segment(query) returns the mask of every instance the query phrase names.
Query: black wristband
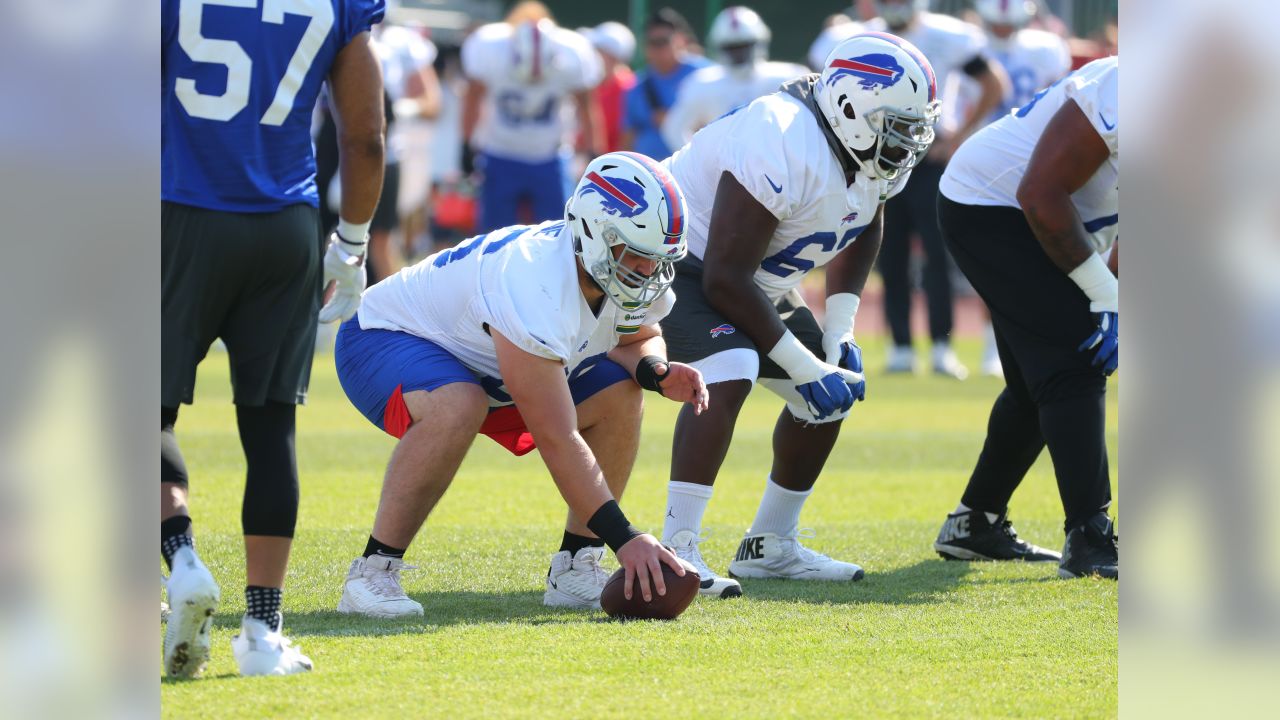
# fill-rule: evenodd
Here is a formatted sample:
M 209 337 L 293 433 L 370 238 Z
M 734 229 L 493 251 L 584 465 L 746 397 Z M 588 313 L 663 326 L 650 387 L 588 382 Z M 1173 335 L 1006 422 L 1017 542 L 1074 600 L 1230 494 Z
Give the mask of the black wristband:
M 599 508 L 586 523 L 591 532 L 600 537 L 615 553 L 629 541 L 643 533 L 631 525 L 615 500 L 611 499 Z
M 637 383 L 644 389 L 664 394 L 660 384 L 670 370 L 668 361 L 655 355 L 650 355 L 642 357 L 637 366 L 635 373 Z M 655 367 L 660 364 L 668 366 L 667 371 L 659 375 Z

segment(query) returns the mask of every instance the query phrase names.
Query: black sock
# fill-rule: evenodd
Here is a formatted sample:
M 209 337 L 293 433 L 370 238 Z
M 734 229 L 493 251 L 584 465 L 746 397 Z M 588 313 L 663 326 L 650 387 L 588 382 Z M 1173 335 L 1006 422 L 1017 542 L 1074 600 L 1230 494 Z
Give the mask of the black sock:
M 604 547 L 604 541 L 599 538 L 578 535 L 565 531 L 563 537 L 560 551 L 565 551 L 569 552 L 571 556 L 576 554 L 580 549 L 588 547 Z
M 279 631 L 282 625 L 282 614 L 280 610 L 282 602 L 282 589 L 257 586 L 247 586 L 245 590 L 246 606 L 245 616 L 259 620 L 268 625 L 272 630 Z
M 382 543 L 370 535 L 363 556 L 367 558 L 376 555 L 403 559 L 406 552 L 406 548 L 395 548 Z
M 175 516 L 161 523 L 161 551 L 167 566 L 172 570 L 172 558 L 175 552 L 182 547 L 194 547 L 193 539 L 190 533 L 192 525 L 190 517 L 186 516 Z

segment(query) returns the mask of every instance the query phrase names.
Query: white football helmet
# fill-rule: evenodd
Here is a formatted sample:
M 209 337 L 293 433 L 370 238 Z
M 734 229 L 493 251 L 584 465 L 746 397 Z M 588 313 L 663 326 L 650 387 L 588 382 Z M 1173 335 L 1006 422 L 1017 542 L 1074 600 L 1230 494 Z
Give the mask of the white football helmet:
M 575 250 L 583 267 L 610 299 L 619 307 L 630 310 L 648 306 L 670 286 L 675 276 L 675 264 L 688 253 L 685 239 L 686 217 L 684 196 L 672 175 L 660 164 L 647 156 L 632 152 L 614 152 L 597 157 L 588 164 L 583 176 L 566 204 L 565 220 L 573 239 Z M 656 269 L 648 276 L 630 269 L 622 262 L 628 254 L 656 262 Z M 619 246 L 622 251 L 614 255 L 614 248 Z
M 513 75 L 524 83 L 538 84 L 546 78 L 555 59 L 555 42 L 554 37 L 555 25 L 549 20 L 544 19 L 537 21 L 529 21 L 518 24 L 514 28 L 511 42 Z
M 1031 0 L 975 0 L 975 9 L 984 22 L 989 25 L 1007 25 L 1019 28 L 1025 26 L 1036 13 L 1036 4 Z
M 719 62 L 729 67 L 746 65 L 767 59 L 768 47 L 771 37 L 771 33 L 768 27 L 754 10 L 743 6 L 732 6 L 724 9 L 715 18 L 708 33 L 708 44 Z
M 919 12 L 927 11 L 929 7 L 929 0 L 875 0 L 875 8 L 877 12 L 890 28 L 900 28 L 911 22 Z
M 934 127 L 940 112 L 935 75 L 929 62 L 914 45 L 894 35 L 867 31 L 838 43 L 826 59 L 815 88 L 816 102 L 833 131 L 867 176 L 890 180 L 919 163 L 934 139 Z

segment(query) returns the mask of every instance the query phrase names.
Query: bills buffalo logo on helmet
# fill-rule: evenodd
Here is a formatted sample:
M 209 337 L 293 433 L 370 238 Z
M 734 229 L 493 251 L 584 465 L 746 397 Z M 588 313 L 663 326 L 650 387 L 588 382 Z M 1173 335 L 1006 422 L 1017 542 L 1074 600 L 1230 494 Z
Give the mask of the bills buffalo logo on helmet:
M 620 177 L 606 178 L 593 171 L 586 176 L 590 182 L 584 185 L 578 192 L 579 197 L 592 193 L 598 195 L 604 211 L 611 215 L 628 218 L 637 216 L 649 208 L 644 196 L 643 188 L 638 184 Z
M 710 334 L 712 338 L 716 338 L 722 335 L 729 335 L 736 332 L 736 328 L 730 324 L 722 324 L 710 330 Z
M 848 59 L 836 58 L 829 67 L 836 68 L 827 79 L 828 86 L 843 77 L 850 76 L 859 79 L 859 86 L 866 89 L 885 88 L 892 87 L 903 77 L 904 69 L 891 54 L 879 53 L 871 53 Z

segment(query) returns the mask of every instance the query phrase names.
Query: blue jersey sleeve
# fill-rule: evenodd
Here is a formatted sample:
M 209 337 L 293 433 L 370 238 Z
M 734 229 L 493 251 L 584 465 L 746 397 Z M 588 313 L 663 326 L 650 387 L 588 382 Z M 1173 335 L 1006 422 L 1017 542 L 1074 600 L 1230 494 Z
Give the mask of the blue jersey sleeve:
M 345 11 L 342 15 L 343 21 L 340 30 L 339 47 L 344 47 L 355 37 L 361 33 L 369 31 L 372 26 L 383 21 L 386 9 L 385 0 L 345 0 Z

